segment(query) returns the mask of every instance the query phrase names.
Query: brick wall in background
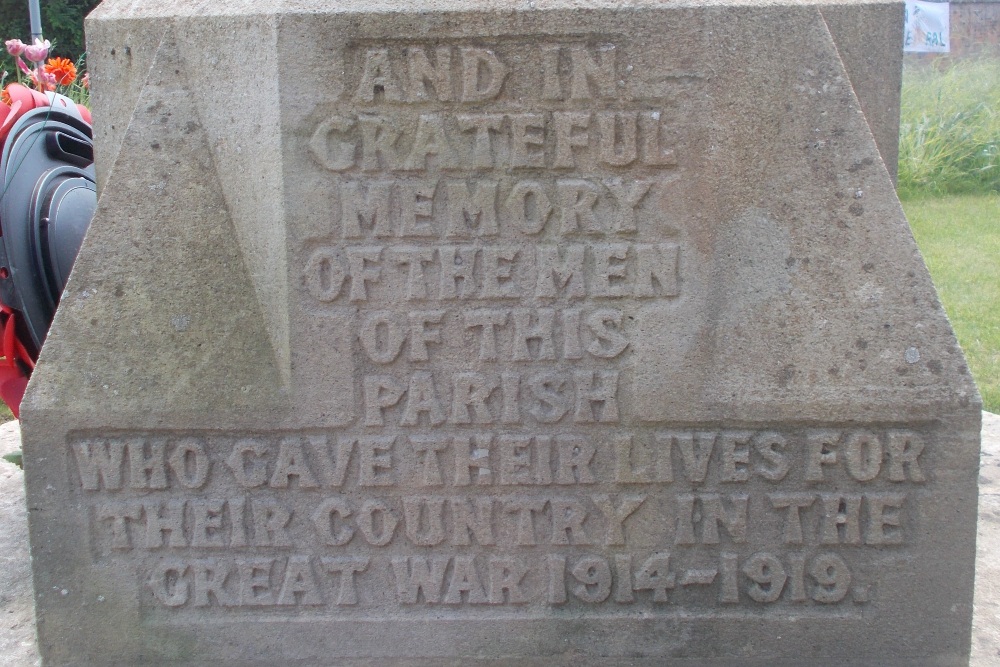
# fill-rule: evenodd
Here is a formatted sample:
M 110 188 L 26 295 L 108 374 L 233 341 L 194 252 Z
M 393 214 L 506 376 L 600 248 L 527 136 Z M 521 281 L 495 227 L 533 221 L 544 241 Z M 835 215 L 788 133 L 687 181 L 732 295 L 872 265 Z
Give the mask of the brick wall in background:
M 1000 56 L 1000 0 L 952 0 L 950 7 L 950 54 L 922 53 L 905 53 L 904 62 L 913 64 L 933 61 L 942 57 L 963 58 L 984 55 Z
M 952 0 L 950 12 L 952 55 L 961 56 L 984 55 L 988 53 L 1000 56 L 1000 1 L 995 0 L 959 2 Z

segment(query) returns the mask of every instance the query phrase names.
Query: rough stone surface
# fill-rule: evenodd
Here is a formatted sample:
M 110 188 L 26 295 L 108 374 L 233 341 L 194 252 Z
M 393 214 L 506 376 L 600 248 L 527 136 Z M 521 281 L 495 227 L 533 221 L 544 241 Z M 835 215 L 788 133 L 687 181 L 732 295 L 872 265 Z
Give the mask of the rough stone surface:
M 1000 658 L 1000 570 L 995 554 L 1000 553 L 1000 516 L 997 512 L 1000 495 L 1000 415 L 984 412 L 983 417 L 975 596 L 970 667 L 993 667 Z M 30 571 L 27 543 L 27 520 L 24 502 L 23 475 L 19 468 L 0 460 L 0 476 L 7 480 L 0 489 L 0 506 L 6 508 L 0 522 L 0 553 L 8 554 L 7 565 L 0 572 L 0 590 L 5 591 L 4 610 L 13 617 L 9 624 L 0 625 L 0 665 L 12 667 L 39 664 L 35 638 Z M 16 422 L 9 422 L 0 427 L 0 454 L 20 449 L 20 437 Z
M 870 127 L 886 168 L 895 182 L 897 173 L 901 82 L 903 54 L 898 40 L 902 27 L 902 6 L 881 4 L 864 6 L 850 5 L 823 8 L 822 12 L 833 37 L 851 82 Z
M 317 664 L 956 665 L 968 663 L 972 618 L 980 401 L 900 209 L 876 142 L 888 120 L 862 113 L 877 76 L 855 50 L 843 4 L 538 2 L 532 7 L 460 0 L 444 3 L 257 3 L 109 2 L 88 23 L 95 83 L 123 80 L 121 90 L 95 90 L 102 198 L 22 408 L 40 651 L 48 664 Z M 889 4 L 850 3 L 872 16 L 899 19 Z

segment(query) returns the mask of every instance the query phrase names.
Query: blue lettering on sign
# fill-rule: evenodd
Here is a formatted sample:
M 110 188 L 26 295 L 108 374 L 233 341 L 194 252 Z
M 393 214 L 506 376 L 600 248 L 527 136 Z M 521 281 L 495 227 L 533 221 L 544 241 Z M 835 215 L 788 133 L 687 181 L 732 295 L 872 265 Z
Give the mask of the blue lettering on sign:
M 946 46 L 942 32 L 933 32 L 926 34 L 925 43 L 928 46 L 935 46 L 944 47 Z

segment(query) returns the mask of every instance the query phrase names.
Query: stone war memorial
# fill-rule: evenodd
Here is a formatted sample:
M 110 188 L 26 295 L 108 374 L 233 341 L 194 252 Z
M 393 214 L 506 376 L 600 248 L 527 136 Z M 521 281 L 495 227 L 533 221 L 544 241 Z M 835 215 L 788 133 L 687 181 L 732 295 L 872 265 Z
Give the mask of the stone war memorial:
M 972 612 L 981 402 L 893 191 L 903 8 L 888 2 L 856 2 L 379 0 L 198 3 L 107 0 L 88 20 L 100 201 L 21 410 L 40 651 L 46 665 L 722 665 L 895 666 L 968 664 Z

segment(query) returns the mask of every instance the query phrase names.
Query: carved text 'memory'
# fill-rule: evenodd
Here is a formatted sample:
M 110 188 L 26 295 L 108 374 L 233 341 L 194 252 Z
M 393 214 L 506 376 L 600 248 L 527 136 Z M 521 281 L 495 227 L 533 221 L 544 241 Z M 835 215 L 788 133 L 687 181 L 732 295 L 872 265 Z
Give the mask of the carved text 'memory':
M 501 236 L 516 234 L 534 240 L 546 234 L 556 235 L 564 242 L 577 237 L 622 237 L 638 232 L 638 215 L 643 206 L 655 199 L 662 185 L 647 179 L 601 179 L 536 177 L 512 181 L 482 178 L 470 180 L 456 178 L 427 180 L 342 180 L 336 190 L 339 207 L 339 224 L 331 224 L 330 230 L 346 240 L 379 239 L 449 240 L 453 242 L 469 239 L 495 240 Z

